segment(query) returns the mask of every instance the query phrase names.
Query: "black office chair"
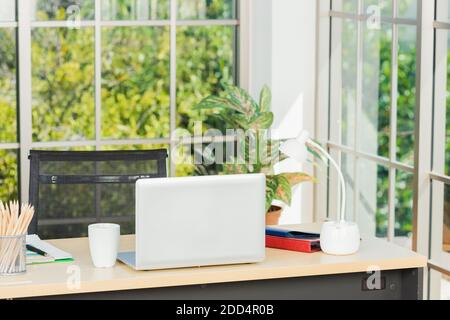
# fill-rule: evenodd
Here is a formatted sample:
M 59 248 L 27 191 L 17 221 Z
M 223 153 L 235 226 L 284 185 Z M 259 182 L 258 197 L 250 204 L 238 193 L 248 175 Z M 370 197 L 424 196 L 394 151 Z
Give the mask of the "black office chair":
M 47 151 L 31 150 L 29 158 L 31 162 L 29 198 L 36 211 L 35 216 L 29 228 L 29 233 L 36 233 L 43 239 L 87 236 L 87 228 L 88 224 L 99 222 L 109 222 L 121 224 L 121 234 L 135 233 L 135 181 L 141 178 L 167 177 L 166 161 L 167 157 L 167 149 L 143 151 Z

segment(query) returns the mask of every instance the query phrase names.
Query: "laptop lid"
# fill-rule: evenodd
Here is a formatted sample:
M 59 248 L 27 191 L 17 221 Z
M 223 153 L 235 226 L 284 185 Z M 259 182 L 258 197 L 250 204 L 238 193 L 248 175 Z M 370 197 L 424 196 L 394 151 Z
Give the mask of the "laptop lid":
M 261 174 L 249 174 L 247 175 L 205 176 L 196 177 L 143 179 L 136 182 L 136 268 L 143 270 L 238 263 L 257 262 L 263 260 L 265 255 L 265 176 Z

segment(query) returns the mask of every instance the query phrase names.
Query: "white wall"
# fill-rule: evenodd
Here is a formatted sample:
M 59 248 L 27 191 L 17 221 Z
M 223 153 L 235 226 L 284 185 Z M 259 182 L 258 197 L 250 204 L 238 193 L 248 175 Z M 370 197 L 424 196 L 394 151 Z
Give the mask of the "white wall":
M 253 95 L 257 97 L 262 86 L 267 83 L 271 88 L 273 97 L 272 110 L 275 114 L 275 121 L 274 126 L 283 138 L 296 136 L 303 129 L 314 132 L 315 59 L 315 50 L 316 0 L 247 0 L 252 1 L 251 30 L 251 49 L 250 88 Z M 283 214 L 281 223 L 295 223 L 312 221 L 313 203 L 312 184 L 307 184 L 295 190 L 292 208 L 286 208 Z M 292 163 L 283 163 L 278 170 L 289 171 L 303 169 Z M 312 168 L 302 168 L 306 170 L 312 172 Z

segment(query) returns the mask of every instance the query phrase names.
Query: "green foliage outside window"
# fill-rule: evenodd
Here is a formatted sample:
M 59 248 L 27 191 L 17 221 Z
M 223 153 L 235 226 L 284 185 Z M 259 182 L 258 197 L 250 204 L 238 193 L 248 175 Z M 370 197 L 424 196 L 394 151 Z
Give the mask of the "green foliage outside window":
M 102 138 L 115 139 L 168 137 L 169 132 L 170 44 L 168 27 L 102 27 L 102 76 L 101 91 L 102 113 Z M 86 140 L 95 138 L 95 111 L 94 28 L 88 26 L 78 29 L 33 27 L 32 38 L 33 141 L 46 141 Z M 192 109 L 204 96 L 220 94 L 220 82 L 233 83 L 235 78 L 233 48 L 235 29 L 230 26 L 189 26 L 177 28 L 177 109 L 176 124 L 192 131 L 193 121 L 210 119 L 204 124 L 204 131 L 209 127 L 222 129 L 223 123 L 207 116 L 208 112 Z M 397 153 L 399 162 L 413 163 L 413 133 L 415 97 L 416 57 L 415 42 L 406 42 L 400 48 L 398 77 L 398 124 Z M 16 47 L 15 32 L 14 28 L 0 28 L 0 143 L 17 142 Z M 379 35 L 379 65 L 378 128 L 378 155 L 389 156 L 391 51 L 391 42 L 389 33 L 381 31 Z M 412 230 L 412 175 L 397 170 L 396 235 L 408 235 Z M 0 200 L 18 198 L 18 156 L 15 150 L 0 150 Z M 210 18 L 231 18 L 232 1 L 208 0 L 206 10 L 201 11 L 201 1 L 180 1 L 179 18 L 186 19 Z M 377 234 L 384 235 L 387 216 L 383 210 L 387 201 L 388 180 L 385 169 L 379 167 L 377 185 Z M 70 1 L 50 1 L 62 4 L 61 8 L 55 11 L 48 0 L 40 0 L 36 20 L 54 19 L 61 20 L 67 19 L 65 9 Z M 450 94 L 447 104 L 446 174 L 450 172 Z M 121 16 L 111 19 L 132 18 L 128 0 L 109 1 L 102 2 L 117 2 Z M 86 5 L 82 12 L 83 19 L 93 19 L 93 1 L 83 1 Z M 167 0 L 160 0 L 163 11 L 154 11 L 157 18 L 168 18 Z M 194 174 L 194 166 L 177 166 L 177 174 L 182 175 Z

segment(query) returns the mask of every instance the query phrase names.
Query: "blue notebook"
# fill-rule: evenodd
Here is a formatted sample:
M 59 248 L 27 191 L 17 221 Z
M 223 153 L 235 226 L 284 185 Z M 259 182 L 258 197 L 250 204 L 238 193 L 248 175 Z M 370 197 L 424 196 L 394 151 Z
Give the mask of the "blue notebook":
M 290 230 L 280 229 L 272 227 L 266 227 L 266 235 L 278 237 L 290 238 L 306 240 L 319 240 L 320 238 L 320 234 L 308 233 Z

